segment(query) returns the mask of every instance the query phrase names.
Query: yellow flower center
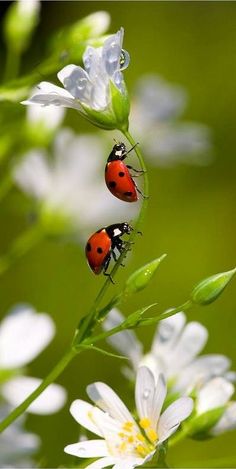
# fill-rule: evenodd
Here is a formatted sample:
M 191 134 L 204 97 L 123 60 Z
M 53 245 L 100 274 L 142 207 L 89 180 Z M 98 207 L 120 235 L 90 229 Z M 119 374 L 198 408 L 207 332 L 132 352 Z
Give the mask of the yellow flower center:
M 154 450 L 157 442 L 158 438 L 156 431 L 152 428 L 150 419 L 145 418 L 140 420 L 139 424 L 141 431 L 137 433 L 137 426 L 132 422 L 126 421 L 122 426 L 122 431 L 119 432 L 118 435 L 120 442 L 117 446 L 118 451 L 122 453 L 127 454 L 129 450 L 136 453 L 138 457 L 144 457 Z

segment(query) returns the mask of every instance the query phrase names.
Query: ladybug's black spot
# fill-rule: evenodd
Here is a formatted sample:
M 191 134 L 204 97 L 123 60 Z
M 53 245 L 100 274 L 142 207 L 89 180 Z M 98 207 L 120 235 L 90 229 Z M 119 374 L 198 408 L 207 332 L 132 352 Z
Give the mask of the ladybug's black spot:
M 110 189 L 111 188 L 115 188 L 116 186 L 116 182 L 114 181 L 110 181 L 109 184 Z
M 97 248 L 97 253 L 102 254 L 103 253 L 103 249 L 100 247 Z
M 119 177 L 124 177 L 125 175 L 125 173 L 121 171 L 120 173 L 119 171 Z
M 87 242 L 86 249 L 88 252 L 91 251 L 91 245 L 92 244 L 88 243 Z
M 126 196 L 132 196 L 132 192 L 128 191 L 123 194 Z

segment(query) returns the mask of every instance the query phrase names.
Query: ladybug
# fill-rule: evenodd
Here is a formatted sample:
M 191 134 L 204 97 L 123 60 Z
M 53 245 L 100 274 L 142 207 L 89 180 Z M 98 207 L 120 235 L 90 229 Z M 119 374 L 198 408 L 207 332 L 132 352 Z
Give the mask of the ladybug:
M 108 158 L 107 163 L 105 169 L 105 178 L 106 184 L 111 193 L 116 197 L 121 200 L 127 202 L 135 202 L 138 200 L 138 196 L 137 192 L 143 195 L 137 186 L 133 179 L 137 175 L 131 175 L 128 169 L 132 169 L 136 173 L 144 174 L 142 170 L 137 170 L 128 165 L 123 162 L 124 160 L 137 144 L 132 147 L 128 152 L 124 143 L 116 143 L 113 148 Z
M 124 222 L 125 223 L 114 224 L 102 228 L 92 235 L 89 239 L 86 245 L 85 250 L 86 255 L 88 263 L 93 272 L 98 275 L 103 271 L 104 275 L 109 276 L 112 280 L 111 276 L 107 272 L 108 267 L 112 256 L 115 262 L 117 259 L 115 249 L 116 249 L 121 253 L 123 249 L 124 245 L 124 241 L 119 238 L 125 234 L 130 234 L 133 229 L 128 223 Z

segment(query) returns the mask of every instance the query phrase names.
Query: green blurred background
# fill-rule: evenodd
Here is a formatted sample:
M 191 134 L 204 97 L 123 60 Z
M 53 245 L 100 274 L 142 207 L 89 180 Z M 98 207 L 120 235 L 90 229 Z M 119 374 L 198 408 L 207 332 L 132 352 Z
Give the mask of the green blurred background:
M 126 313 L 131 312 L 141 305 L 158 302 L 158 309 L 180 304 L 187 296 L 193 284 L 208 275 L 233 268 L 235 264 L 235 198 L 236 194 L 235 177 L 236 164 L 235 159 L 236 135 L 235 129 L 236 97 L 235 77 L 236 73 L 236 3 L 229 2 L 52 2 L 47 1 L 42 4 L 41 21 L 33 40 L 32 46 L 25 56 L 23 67 L 28 72 L 40 62 L 50 34 L 57 29 L 97 10 L 107 10 L 112 16 L 111 32 L 116 31 L 122 24 L 125 29 L 125 47 L 131 54 L 132 62 L 125 75 L 129 90 L 140 75 L 151 72 L 158 73 L 170 82 L 182 84 L 189 94 L 190 100 L 185 117 L 208 125 L 212 130 L 214 146 L 214 161 L 209 167 L 197 167 L 180 165 L 170 169 L 150 168 L 151 196 L 148 213 L 143 230 L 144 236 L 138 243 L 131 261 L 126 268 L 119 273 L 119 282 L 140 265 L 165 252 L 169 255 L 160 268 L 153 283 L 148 289 L 131 299 L 122 310 Z M 87 310 L 103 282 L 103 278 L 97 278 L 89 272 L 82 249 L 75 245 L 46 241 L 19 262 L 1 278 L 1 296 L 0 315 L 4 316 L 11 306 L 19 302 L 29 302 L 39 310 L 50 313 L 57 325 L 57 336 L 47 350 L 30 366 L 29 373 L 33 376 L 44 376 L 59 358 L 70 340 L 78 320 Z M 45 417 L 28 417 L 27 427 L 40 435 L 42 442 L 40 457 L 43 466 L 50 467 L 71 463 L 73 459 L 63 453 L 63 446 L 77 440 L 78 428 L 68 411 L 71 401 L 76 398 L 84 398 L 86 385 L 95 380 L 101 380 L 111 384 L 127 400 L 125 383 L 119 372 L 120 362 L 107 357 L 88 352 L 75 359 L 58 381 L 68 389 L 69 399 L 65 409 L 55 416 Z M 199 320 L 209 328 L 210 335 L 206 351 L 227 354 L 236 368 L 235 331 L 236 327 L 235 280 L 220 299 L 213 305 L 203 308 L 196 308 L 187 315 L 189 319 Z M 205 467 L 204 461 L 213 458 L 229 458 L 235 455 L 235 431 L 207 442 L 196 442 L 188 440 L 169 452 L 169 464 Z M 1 228 L 0 232 L 1 252 L 5 250 L 16 235 L 25 229 L 27 222 L 20 206 L 22 198 L 16 190 L 1 205 Z M 66 122 L 79 132 L 93 130 L 73 111 L 68 111 Z M 153 327 L 138 332 L 148 347 L 153 333 Z

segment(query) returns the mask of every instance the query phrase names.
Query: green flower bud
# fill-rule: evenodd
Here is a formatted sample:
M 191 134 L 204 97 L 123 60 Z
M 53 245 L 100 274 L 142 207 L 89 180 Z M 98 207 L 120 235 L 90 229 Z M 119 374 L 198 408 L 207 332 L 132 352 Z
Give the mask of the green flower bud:
M 130 329 L 134 328 L 138 326 L 142 319 L 143 314 L 148 310 L 154 306 L 156 306 L 156 304 L 152 304 L 142 308 L 131 314 L 122 322 L 120 326 L 121 330 Z
M 11 49 L 20 54 L 26 50 L 29 44 L 32 34 L 38 23 L 40 6 L 40 2 L 37 0 L 18 0 L 10 5 L 5 18 L 4 29 L 5 36 L 6 42 Z
M 203 280 L 198 284 L 196 285 L 191 294 L 191 298 L 193 302 L 202 305 L 206 305 L 211 303 L 216 300 L 226 287 L 229 282 L 236 272 L 236 268 L 229 271 L 222 273 L 217 274 Z
M 125 294 L 130 294 L 135 293 L 142 290 L 143 289 L 147 286 L 154 275 L 157 269 L 162 261 L 166 256 L 166 254 L 163 254 L 162 256 L 154 260 L 143 266 L 132 274 L 128 279 L 125 286 Z
M 129 124 L 130 101 L 129 100 L 128 94 L 124 83 L 123 88 L 123 92 L 120 91 L 114 84 L 110 79 L 111 106 L 111 108 L 113 112 L 115 118 L 114 121 L 114 128 L 122 130 L 128 130 Z

